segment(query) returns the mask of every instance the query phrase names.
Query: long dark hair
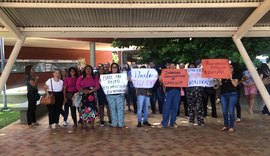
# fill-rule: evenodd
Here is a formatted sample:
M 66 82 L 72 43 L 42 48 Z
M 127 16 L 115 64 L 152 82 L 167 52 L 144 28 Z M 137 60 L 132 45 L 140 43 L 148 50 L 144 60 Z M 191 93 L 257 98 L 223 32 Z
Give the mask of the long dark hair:
M 78 70 L 74 67 L 70 67 L 68 70 L 68 77 L 71 77 L 70 73 L 72 69 L 73 70 L 75 71 L 75 77 L 78 77 Z
M 32 67 L 34 66 L 31 65 L 27 65 L 25 68 L 25 73 L 24 71 L 25 76 L 30 76 Z
M 264 72 L 270 71 L 270 70 L 267 64 L 266 63 L 262 63 L 260 67 L 261 72 L 262 71 L 266 71 Z
M 110 70 L 112 74 L 112 69 L 113 65 L 116 65 L 117 67 L 117 73 L 120 73 L 119 65 L 116 63 L 112 63 L 110 69 Z
M 86 68 L 89 67 L 91 71 L 91 75 L 93 78 L 94 80 L 95 78 L 92 66 L 88 65 L 86 65 L 83 70 L 82 75 L 83 77 L 82 78 L 83 80 L 86 76 Z

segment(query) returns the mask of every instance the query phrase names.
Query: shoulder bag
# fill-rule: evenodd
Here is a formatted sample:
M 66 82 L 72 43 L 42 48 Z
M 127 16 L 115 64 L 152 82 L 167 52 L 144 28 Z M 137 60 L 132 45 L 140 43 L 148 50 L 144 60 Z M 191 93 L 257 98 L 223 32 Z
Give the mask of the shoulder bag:
M 40 100 L 40 104 L 47 105 L 51 105 L 55 104 L 55 95 L 54 97 L 53 93 L 49 94 L 51 93 L 46 93 L 48 94 L 43 95 Z M 50 79 L 51 83 L 52 92 L 53 92 L 52 78 Z

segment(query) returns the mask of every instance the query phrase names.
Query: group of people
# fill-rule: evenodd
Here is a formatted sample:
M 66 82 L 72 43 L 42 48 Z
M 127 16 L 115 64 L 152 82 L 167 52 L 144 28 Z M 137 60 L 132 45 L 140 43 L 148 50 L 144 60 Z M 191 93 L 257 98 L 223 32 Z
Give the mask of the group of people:
M 107 108 L 108 123 L 113 127 L 123 128 L 125 126 L 124 117 L 125 106 L 127 102 L 128 110 L 137 115 L 138 122 L 137 127 L 147 126 L 151 126 L 148 120 L 148 109 L 150 105 L 153 114 L 157 113 L 156 102 L 158 102 L 158 111 L 163 117 L 160 125 L 165 128 L 169 126 L 173 127 L 177 126 L 176 123 L 177 116 L 180 116 L 180 104 L 184 102 L 184 108 L 185 116 L 189 118 L 189 122 L 191 126 L 195 124 L 201 126 L 205 125 L 204 119 L 207 115 L 207 111 L 208 97 L 210 99 L 212 110 L 212 117 L 217 119 L 216 104 L 216 97 L 217 99 L 216 89 L 220 88 L 220 97 L 224 121 L 224 126 L 221 130 L 230 132 L 234 132 L 234 121 L 241 122 L 241 108 L 239 103 L 240 91 L 239 85 L 243 83 L 245 89 L 245 93 L 249 106 L 248 113 L 253 114 L 254 99 L 257 93 L 256 85 L 247 69 L 243 73 L 236 70 L 234 64 L 230 64 L 231 70 L 231 75 L 230 79 L 215 80 L 216 83 L 221 85 L 221 87 L 200 87 L 201 86 L 183 88 L 169 87 L 164 87 L 161 76 L 152 88 L 135 88 L 130 78 L 131 74 L 131 69 L 128 64 L 121 68 L 117 63 L 106 64 L 99 64 L 95 71 L 92 66 L 86 65 L 82 71 L 78 71 L 76 67 L 70 67 L 68 70 L 64 69 L 60 70 L 56 68 L 53 72 L 53 77 L 48 79 L 45 83 L 44 88 L 45 92 L 55 95 L 55 105 L 47 105 L 49 121 L 49 128 L 52 129 L 54 124 L 56 128 L 62 127 L 59 124 L 59 116 L 63 115 L 63 126 L 67 126 L 67 121 L 70 109 L 74 127 L 78 127 L 77 110 L 79 115 L 79 121 L 82 125 L 82 129 L 88 131 L 94 128 L 95 119 L 100 118 L 100 125 L 104 127 L 104 109 Z M 121 72 L 126 72 L 128 79 L 127 92 L 124 94 L 112 94 L 106 95 L 100 85 L 99 80 L 100 75 L 107 74 L 117 74 Z M 25 67 L 25 81 L 28 91 L 27 96 L 29 105 L 28 106 L 27 118 L 29 127 L 32 127 L 38 124 L 35 117 L 35 110 L 36 100 L 35 95 L 38 91 L 37 84 L 38 77 L 34 77 L 32 66 Z M 72 104 L 72 96 L 79 91 L 82 95 L 81 106 L 77 108 Z M 270 72 L 267 64 L 262 64 L 258 71 L 262 79 L 267 76 Z M 193 63 L 189 63 L 188 68 L 201 68 L 200 60 Z M 156 67 L 154 62 L 150 62 L 148 67 L 156 69 L 159 74 L 161 74 L 161 69 Z M 170 63 L 167 68 L 176 69 L 176 64 Z M 131 68 L 138 68 L 136 62 L 131 62 Z M 267 107 L 264 107 L 263 114 L 269 114 Z M 179 64 L 180 70 L 185 68 L 185 64 Z M 266 88 L 270 93 L 270 87 L 267 83 Z M 234 112 L 235 107 L 237 111 L 236 120 Z M 133 106 L 133 111 L 130 107 L 131 103 Z M 141 68 L 146 68 L 146 66 L 141 66 Z M 142 120 L 142 114 L 144 114 L 144 118 Z

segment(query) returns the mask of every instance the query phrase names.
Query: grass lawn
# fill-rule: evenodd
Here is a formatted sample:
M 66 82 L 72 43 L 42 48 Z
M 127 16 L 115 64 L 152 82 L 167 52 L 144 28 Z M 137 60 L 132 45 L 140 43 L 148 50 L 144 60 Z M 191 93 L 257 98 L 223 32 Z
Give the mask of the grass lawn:
M 0 129 L 18 120 L 19 120 L 20 115 L 19 111 L 16 111 L 11 108 L 16 104 L 22 103 L 26 101 L 27 101 L 26 95 L 10 95 L 8 96 L 7 97 L 7 106 L 12 110 L 8 112 L 4 112 L 0 111 Z M 3 106 L 2 95 L 0 95 L 0 110 Z
M 19 111 L 16 111 L 12 110 L 8 112 L 4 112 L 0 111 L 0 129 L 18 120 L 19 120 L 19 115 L 20 117 Z

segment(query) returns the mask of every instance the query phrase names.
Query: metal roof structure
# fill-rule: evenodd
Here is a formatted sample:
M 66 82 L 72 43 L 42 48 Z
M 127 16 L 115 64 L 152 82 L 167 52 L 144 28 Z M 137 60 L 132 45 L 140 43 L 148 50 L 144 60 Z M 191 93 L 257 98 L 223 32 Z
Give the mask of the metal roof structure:
M 231 37 L 243 23 L 254 11 L 254 10 L 264 2 L 263 0 L 0 0 L 0 15 L 6 15 L 9 20 L 15 25 L 22 34 L 28 37 L 48 37 L 104 38 L 130 38 L 153 37 Z M 266 37 L 270 36 L 270 11 L 262 17 L 246 35 L 248 37 Z M 11 36 L 4 24 L 0 21 L 0 36 Z

